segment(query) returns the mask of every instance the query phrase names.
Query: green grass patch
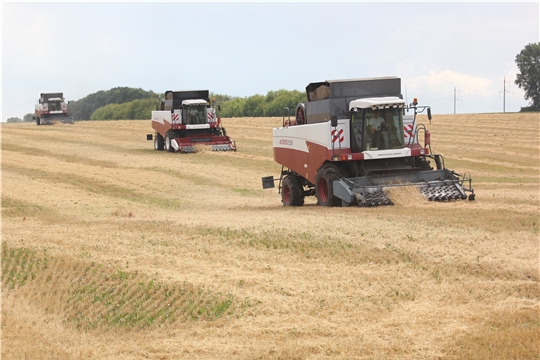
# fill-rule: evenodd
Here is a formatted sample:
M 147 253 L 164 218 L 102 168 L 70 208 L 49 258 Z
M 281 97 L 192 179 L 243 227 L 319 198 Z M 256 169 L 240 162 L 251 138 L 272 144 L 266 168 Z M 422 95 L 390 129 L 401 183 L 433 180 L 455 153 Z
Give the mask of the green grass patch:
M 86 330 L 120 327 L 127 328 L 144 328 L 180 322 L 205 320 L 212 321 L 225 316 L 232 316 L 238 309 L 245 308 L 245 301 L 238 305 L 235 296 L 229 293 L 214 292 L 194 286 L 186 281 L 182 283 L 168 283 L 159 281 L 139 272 L 131 272 L 97 263 L 50 256 L 45 249 L 39 251 L 20 247 L 12 247 L 3 241 L 2 246 L 2 291 L 16 291 L 23 287 L 28 295 L 39 299 L 46 311 L 57 313 L 77 329 Z
M 2 216 L 11 217 L 24 217 L 37 216 L 46 211 L 50 211 L 48 208 L 47 210 L 42 206 L 25 202 L 11 197 L 6 195 L 2 195 L 1 199 L 2 205 Z

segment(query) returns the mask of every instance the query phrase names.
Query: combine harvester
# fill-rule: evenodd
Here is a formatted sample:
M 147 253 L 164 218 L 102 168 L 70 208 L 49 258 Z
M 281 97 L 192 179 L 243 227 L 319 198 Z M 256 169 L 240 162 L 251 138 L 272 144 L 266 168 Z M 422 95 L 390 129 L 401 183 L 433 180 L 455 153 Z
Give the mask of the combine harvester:
M 221 125 L 221 119 L 216 114 L 216 109 L 213 103 L 210 107 L 209 90 L 194 90 L 192 91 L 165 91 L 165 99 L 160 104 L 160 110 L 152 111 L 152 127 L 155 131 L 155 136 L 147 134 L 147 140 L 154 140 L 154 150 L 165 150 L 170 152 L 193 153 L 197 151 L 197 146 L 206 145 L 214 151 L 236 151 L 235 142 L 226 134 L 226 130 Z
M 419 106 L 416 99 L 408 106 L 402 97 L 400 77 L 382 77 L 365 79 L 337 80 L 311 83 L 306 87 L 308 102 L 297 105 L 294 119 L 284 115 L 282 127 L 273 129 L 274 160 L 282 166 L 280 179 L 269 176 L 262 178 L 263 188 L 274 188 L 274 181 L 279 180 L 279 190 L 284 206 L 303 206 L 305 196 L 315 195 L 320 206 L 345 206 L 356 205 L 366 207 L 393 204 L 388 195 L 388 188 L 404 186 L 417 186 L 428 200 L 440 201 L 466 199 L 469 191 L 469 200 L 475 199 L 471 178 L 446 169 L 442 155 L 431 153 L 430 134 L 425 125 L 416 123 L 416 114 L 425 112 L 431 122 L 431 109 L 427 106 Z M 419 133 L 423 134 L 424 144 L 419 144 Z M 431 166 L 430 161 L 434 162 L 436 169 Z M 463 185 L 467 180 L 468 188 Z
M 62 92 L 55 93 L 41 93 L 38 102 L 35 106 L 35 114 L 34 119 L 37 125 L 51 125 L 58 121 L 59 121 L 65 124 L 74 124 L 73 117 L 68 112 L 67 106 Z

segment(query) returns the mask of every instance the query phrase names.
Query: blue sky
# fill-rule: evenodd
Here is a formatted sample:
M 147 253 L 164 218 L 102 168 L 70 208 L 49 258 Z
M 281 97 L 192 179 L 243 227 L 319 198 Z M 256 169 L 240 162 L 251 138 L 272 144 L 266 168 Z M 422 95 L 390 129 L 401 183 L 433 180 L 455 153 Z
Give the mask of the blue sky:
M 381 3 L 359 2 L 160 2 L 87 2 L 54 2 L 48 3 L 2 2 L 2 121 L 32 113 L 40 93 L 62 91 L 67 100 L 77 100 L 96 91 L 125 86 L 160 92 L 170 89 L 207 89 L 215 93 L 244 97 L 281 89 L 304 91 L 307 83 L 326 80 L 386 76 L 399 76 L 402 80 L 402 93 L 410 100 L 416 96 L 422 105 L 431 105 L 434 115 L 454 113 L 454 89 L 456 89 L 456 113 L 502 112 L 504 81 L 506 77 L 506 112 L 514 112 L 527 105 L 523 91 L 513 83 L 518 71 L 514 58 L 527 44 L 540 41 L 540 25 L 539 2 L 490 2 L 468 3 L 393 2 Z

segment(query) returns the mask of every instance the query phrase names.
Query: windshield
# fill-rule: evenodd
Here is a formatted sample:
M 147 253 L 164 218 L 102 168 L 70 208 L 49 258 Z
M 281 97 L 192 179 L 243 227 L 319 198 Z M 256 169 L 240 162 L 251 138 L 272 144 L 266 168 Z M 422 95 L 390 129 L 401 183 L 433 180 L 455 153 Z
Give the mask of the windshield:
M 402 109 L 396 108 L 390 108 L 377 110 L 369 109 L 365 109 L 362 111 L 351 113 L 351 121 L 352 139 L 351 146 L 354 151 L 374 150 L 395 149 L 404 147 L 403 121 Z
M 194 105 L 186 106 L 183 111 L 184 111 L 184 117 L 186 125 L 201 124 L 207 124 L 206 107 L 203 103 L 199 105 Z
M 61 109 L 60 101 L 50 101 L 48 105 L 48 107 L 49 111 L 60 111 Z

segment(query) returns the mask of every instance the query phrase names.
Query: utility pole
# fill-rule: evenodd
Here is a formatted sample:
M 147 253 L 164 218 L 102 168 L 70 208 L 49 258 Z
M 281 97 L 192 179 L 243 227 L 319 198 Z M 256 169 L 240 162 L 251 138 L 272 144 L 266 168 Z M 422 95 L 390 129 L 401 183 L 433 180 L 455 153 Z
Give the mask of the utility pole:
M 503 81 L 503 113 L 505 113 L 505 96 L 507 92 L 509 93 L 511 92 L 506 91 L 506 81 L 504 76 Z
M 458 99 L 456 97 L 456 87 L 454 87 L 454 114 L 456 114 L 456 101 L 458 101 Z M 461 101 L 460 99 L 459 101 Z
M 506 84 L 505 77 L 503 79 L 503 113 L 505 113 L 505 96 L 506 92 L 505 85 Z
M 456 114 L 456 87 L 454 87 L 454 114 Z

